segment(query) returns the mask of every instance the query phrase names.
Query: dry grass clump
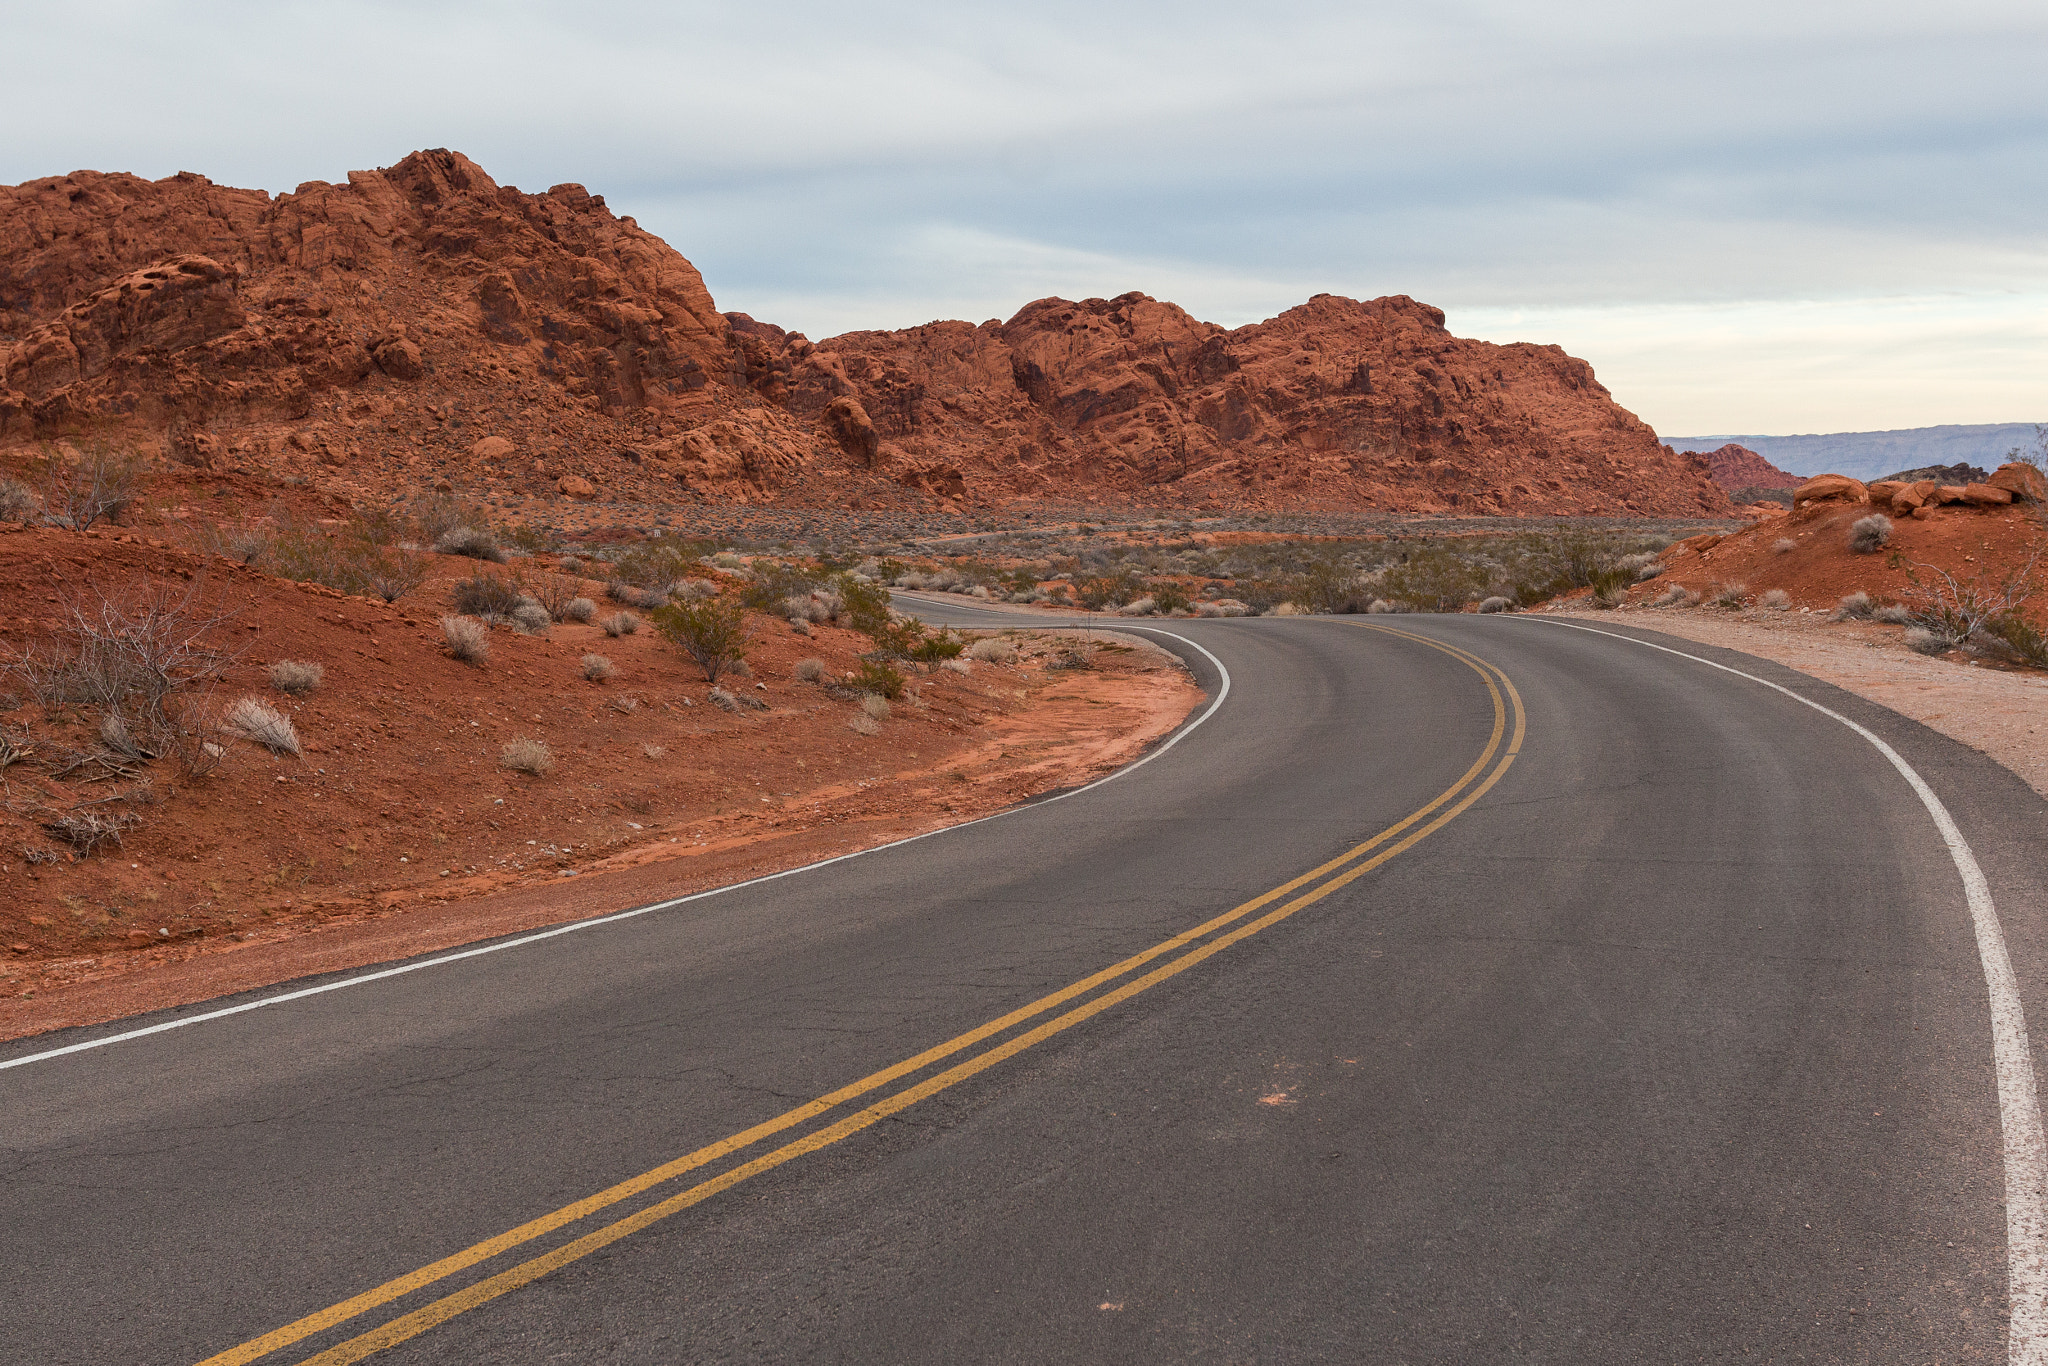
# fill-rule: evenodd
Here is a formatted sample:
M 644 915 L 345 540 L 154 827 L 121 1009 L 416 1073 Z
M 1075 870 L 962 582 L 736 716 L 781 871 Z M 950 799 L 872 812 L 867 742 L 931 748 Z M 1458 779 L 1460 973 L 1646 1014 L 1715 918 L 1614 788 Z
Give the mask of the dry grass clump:
M 1782 611 L 1789 610 L 1793 604 L 1788 592 L 1781 589 L 1772 589 L 1763 594 L 1759 601 L 1759 605 L 1769 610 Z
M 607 657 L 593 653 L 582 656 L 581 665 L 583 677 L 588 681 L 601 682 L 611 678 L 615 672 L 614 666 Z
M 1737 583 L 1717 585 L 1708 601 L 1714 606 L 1732 610 L 1740 608 L 1743 604 L 1748 592 L 1746 584 Z
M 453 657 L 468 664 L 479 666 L 487 659 L 489 651 L 488 629 L 481 620 L 467 616 L 445 616 L 439 621 L 448 650 Z
M 0 521 L 29 523 L 41 512 L 41 500 L 29 487 L 10 477 L 0 477 Z
M 963 658 L 956 658 L 941 661 L 940 668 L 964 674 L 970 673 L 972 668 L 971 662 Z
M 553 616 L 543 604 L 530 597 L 522 597 L 510 614 L 510 622 L 515 630 L 528 635 L 545 635 L 553 621 Z
M 1791 553 L 1797 549 L 1797 541 L 1789 537 L 1783 537 L 1773 543 L 1773 552 L 1781 555 Z
M 640 619 L 632 613 L 623 611 L 604 618 L 599 624 L 608 636 L 615 638 L 635 634 L 640 626 Z
M 1909 625 L 1913 620 L 1913 615 L 1910 609 L 1901 603 L 1891 603 L 1877 608 L 1872 614 L 1873 619 L 1883 623 L 1897 625 Z
M 551 769 L 554 763 L 550 749 L 544 741 L 520 736 L 508 742 L 502 747 L 500 761 L 502 767 L 538 777 L 545 776 Z
M 458 613 L 475 617 L 486 623 L 510 620 L 525 597 L 519 586 L 513 581 L 497 574 L 482 573 L 457 582 L 451 597 Z
M 722 710 L 737 713 L 740 709 L 740 701 L 736 695 L 724 689 L 715 686 L 710 689 L 708 696 L 711 702 Z
M 267 670 L 270 684 L 279 691 L 294 696 L 301 696 L 316 690 L 323 682 L 324 668 L 319 662 L 280 660 L 271 664 Z
M 606 584 L 606 597 L 628 606 L 648 610 L 658 608 L 669 600 L 669 588 L 665 585 L 645 588 L 630 584 L 618 579 L 612 579 Z
M 580 596 L 570 599 L 565 605 L 561 616 L 562 620 L 580 623 L 589 623 L 595 617 L 596 605 L 590 598 Z
M 826 666 L 821 659 L 810 657 L 797 662 L 793 670 L 793 676 L 797 681 L 813 683 L 817 683 L 825 676 Z
M 121 848 L 123 834 L 141 824 L 141 818 L 133 813 L 74 809 L 66 812 L 49 809 L 40 816 L 38 822 L 47 833 L 70 844 L 79 858 L 89 856 L 100 844 L 109 842 Z M 30 863 L 47 863 L 55 860 L 36 857 L 34 851 L 23 850 Z
M 1514 603 L 1508 598 L 1496 595 L 1486 598 L 1479 604 L 1478 612 L 1488 614 L 1512 611 Z
M 504 563 L 507 557 L 490 528 L 471 525 L 450 527 L 433 541 L 433 549 L 436 553 L 468 557 L 493 563 Z
M 891 714 L 891 705 L 888 699 L 878 694 L 869 693 L 863 696 L 860 705 L 863 713 L 877 722 L 887 720 Z
M 987 662 L 1002 663 L 1009 661 L 1015 654 L 1015 647 L 1010 641 L 997 637 L 988 637 L 974 642 L 964 650 L 965 657 L 974 660 Z
M 863 736 L 872 736 L 878 734 L 881 728 L 878 722 L 864 712 L 857 712 L 849 720 L 847 724 L 849 729 Z
M 1918 626 L 1912 626 L 1905 631 L 1903 639 L 1908 648 L 1923 654 L 1933 656 L 1944 654 L 1951 648 L 1949 644 L 1933 632 Z
M 630 695 L 621 695 L 611 699 L 608 705 L 613 710 L 623 715 L 629 715 L 638 709 L 640 703 L 638 698 Z
M 1874 513 L 1857 520 L 1850 527 L 1849 548 L 1856 553 L 1870 554 L 1882 549 L 1889 541 L 1893 528 L 1892 520 L 1882 514 Z
M 649 743 L 642 746 L 642 752 L 645 757 L 651 760 L 659 760 L 666 756 L 666 749 L 659 744 Z
M 274 753 L 297 755 L 301 754 L 301 744 L 292 720 L 266 702 L 251 695 L 237 700 L 225 713 L 222 723 L 224 729 L 257 743 Z

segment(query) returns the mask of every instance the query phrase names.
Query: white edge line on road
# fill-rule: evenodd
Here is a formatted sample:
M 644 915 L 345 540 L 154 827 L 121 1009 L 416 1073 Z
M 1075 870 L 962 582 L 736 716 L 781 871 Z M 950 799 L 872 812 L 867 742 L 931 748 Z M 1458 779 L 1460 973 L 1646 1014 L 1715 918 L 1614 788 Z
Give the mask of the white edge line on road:
M 1589 632 L 1692 660 L 1772 689 L 1843 724 L 1874 746 L 1911 785 L 1945 842 L 1965 889 L 1988 991 L 2003 1142 L 2009 1270 L 2008 1360 L 2018 1366 L 2048 1364 L 2048 1215 L 2044 1215 L 2044 1198 L 2048 1198 L 2048 1157 L 2023 1009 L 2003 932 L 1986 879 L 1959 827 L 1932 788 L 1891 745 L 1861 724 L 1782 685 L 1710 659 L 1610 631 L 1570 622 L 1525 616 L 1525 621 Z
M 0 1071 L 112 1045 L 494 953 L 530 945 L 567 934 L 613 924 L 699 900 L 760 885 L 953 832 L 1081 795 L 1127 775 L 1165 754 L 1213 716 L 1228 696 L 1232 678 L 1216 655 L 1187 637 L 1155 628 L 1125 626 L 1119 629 L 1148 631 L 1183 642 L 1206 657 L 1217 669 L 1221 685 L 1207 709 L 1146 755 L 1084 786 L 969 821 L 743 881 L 623 911 L 573 922 L 498 943 L 463 950 L 94 1039 L 0 1061 Z

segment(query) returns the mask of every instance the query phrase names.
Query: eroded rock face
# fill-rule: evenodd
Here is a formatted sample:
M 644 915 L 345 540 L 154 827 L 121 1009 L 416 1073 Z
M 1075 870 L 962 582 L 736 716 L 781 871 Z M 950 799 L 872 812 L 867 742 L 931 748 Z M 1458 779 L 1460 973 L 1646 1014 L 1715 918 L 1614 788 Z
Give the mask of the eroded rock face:
M 460 153 L 440 150 L 274 198 L 184 174 L 157 181 L 85 171 L 0 189 L 0 447 L 115 427 L 198 469 L 253 474 L 293 469 L 379 497 L 428 483 L 620 500 L 786 500 L 844 504 L 851 482 L 963 508 L 1014 501 L 1495 513 L 1727 514 L 1729 505 L 1700 459 L 1668 451 L 1575 360 L 1554 346 L 1496 345 L 1452 337 L 1440 311 L 1402 296 L 1360 302 L 1324 294 L 1267 322 L 1228 331 L 1147 296 L 1032 302 L 1007 322 L 939 322 L 903 331 L 853 333 L 818 343 L 740 314 L 722 315 L 689 261 L 573 183 L 536 195 L 498 184 Z
M 1813 502 L 1836 501 L 1859 503 L 1867 502 L 1870 496 L 1869 489 L 1860 480 L 1837 474 L 1822 474 L 1800 484 L 1794 491 L 1795 508 Z
M 1736 443 L 1728 443 L 1709 452 L 1695 453 L 1706 464 L 1714 480 L 1723 490 L 1731 493 L 1748 488 L 1771 489 L 1793 488 L 1803 482 L 1800 477 L 1777 467 L 1758 453 Z
M 922 471 L 942 462 L 984 497 L 1059 498 L 1082 494 L 1139 501 L 1165 493 L 1227 505 L 1314 506 L 1493 513 L 1639 512 L 1646 514 L 1726 513 L 1730 506 L 1700 461 L 1662 448 L 1649 428 L 1615 404 L 1587 365 L 1552 346 L 1496 345 L 1453 337 L 1440 311 L 1402 296 L 1362 302 L 1325 294 L 1266 322 L 1232 330 L 1196 320 L 1176 306 L 1134 292 L 1111 300 L 1036 300 L 1006 323 L 939 322 L 901 331 L 851 333 L 814 344 L 753 324 L 795 412 L 832 421 L 833 406 L 854 399 L 876 428 L 883 457 Z

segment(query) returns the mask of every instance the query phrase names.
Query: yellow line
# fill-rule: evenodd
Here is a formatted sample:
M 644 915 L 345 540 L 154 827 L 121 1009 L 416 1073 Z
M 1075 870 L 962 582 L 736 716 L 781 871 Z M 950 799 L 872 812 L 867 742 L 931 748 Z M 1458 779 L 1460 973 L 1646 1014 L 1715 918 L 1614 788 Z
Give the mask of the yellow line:
M 1371 627 L 1450 654 L 1478 672 L 1489 688 L 1495 715 L 1490 738 L 1480 756 L 1452 786 L 1410 815 L 1320 866 L 1203 923 L 1045 997 L 789 1112 L 578 1201 L 201 1362 L 198 1366 L 222 1366 L 250 1362 L 734 1152 L 969 1047 L 1209 934 L 1352 862 L 1452 801 L 1500 750 L 1507 722 L 1506 688 L 1515 716 L 1509 751 L 1483 782 L 1435 820 L 1368 861 L 1247 925 L 984 1053 L 705 1182 L 305 1360 L 307 1365 L 352 1362 L 409 1338 L 762 1172 L 823 1148 L 1128 999 L 1310 905 L 1403 852 L 1468 808 L 1495 785 L 1519 752 L 1526 725 L 1520 697 L 1504 674 L 1456 647 L 1403 631 Z

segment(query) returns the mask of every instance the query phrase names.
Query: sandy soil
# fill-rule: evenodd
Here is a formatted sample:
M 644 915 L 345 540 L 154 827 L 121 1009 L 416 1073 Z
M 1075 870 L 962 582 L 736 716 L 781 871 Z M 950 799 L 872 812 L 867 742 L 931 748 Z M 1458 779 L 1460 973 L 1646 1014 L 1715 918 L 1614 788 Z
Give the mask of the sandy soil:
M 859 700 L 792 676 L 798 659 L 821 658 L 833 677 L 853 668 L 866 639 L 825 625 L 802 637 L 778 619 L 756 622 L 752 677 L 725 684 L 766 704 L 731 715 L 708 704 L 707 684 L 650 630 L 610 639 L 598 627 L 557 624 L 545 638 L 495 630 L 483 669 L 449 659 L 432 624 L 472 563 L 438 556 L 437 579 L 393 606 L 273 579 L 128 533 L 22 532 L 0 536 L 0 646 L 46 633 L 68 584 L 202 576 L 237 610 L 228 632 L 244 643 L 222 695 L 258 694 L 292 715 L 306 751 L 295 758 L 236 741 L 217 773 L 191 779 L 155 762 L 138 778 L 51 777 L 54 758 L 93 747 L 89 717 L 13 697 L 0 723 L 36 738 L 37 757 L 0 770 L 0 1038 L 95 1021 L 548 924 L 716 885 L 966 820 L 1114 769 L 1180 722 L 1202 694 L 1173 659 L 1153 649 L 1083 640 L 1089 669 L 1048 669 L 1066 649 L 1060 632 L 1031 634 L 1013 661 L 916 673 L 875 736 L 851 729 Z M 122 846 L 79 859 L 56 856 L 38 815 L 120 790 L 143 821 Z M 319 690 L 297 700 L 266 689 L 264 667 L 276 658 L 322 661 L 327 675 Z M 498 763 L 501 745 L 523 735 L 545 740 L 557 762 L 545 778 L 510 772 Z M 601 684 L 582 677 L 582 655 L 604 653 L 617 672 Z
M 1887 707 L 1992 757 L 2048 798 L 2048 674 L 1919 655 L 1902 645 L 1904 628 L 1864 622 L 1833 622 L 1820 612 L 1749 610 L 1731 613 L 1710 609 L 1656 609 L 1625 607 L 1611 612 L 1567 611 L 1557 613 L 1597 624 L 1625 624 L 1741 651 L 1785 665 Z

